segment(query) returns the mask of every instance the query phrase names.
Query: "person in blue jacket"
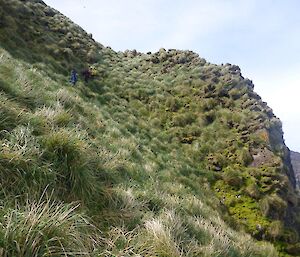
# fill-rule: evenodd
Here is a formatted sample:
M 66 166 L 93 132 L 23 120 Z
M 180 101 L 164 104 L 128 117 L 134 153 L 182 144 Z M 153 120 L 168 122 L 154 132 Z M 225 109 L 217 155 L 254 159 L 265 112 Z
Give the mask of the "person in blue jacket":
M 72 69 L 71 74 L 70 81 L 73 85 L 74 87 L 75 85 L 78 80 L 77 73 L 75 69 Z

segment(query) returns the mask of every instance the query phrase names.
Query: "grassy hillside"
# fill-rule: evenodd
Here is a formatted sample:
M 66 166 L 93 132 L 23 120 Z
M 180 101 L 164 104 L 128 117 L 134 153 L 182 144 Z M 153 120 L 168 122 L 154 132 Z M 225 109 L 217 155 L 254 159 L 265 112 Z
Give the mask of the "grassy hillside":
M 0 256 L 237 256 L 299 256 L 299 225 L 298 197 L 295 191 L 295 181 L 288 150 L 283 141 L 280 121 L 254 91 L 252 82 L 242 76 L 238 66 L 228 64 L 220 66 L 208 63 L 193 52 L 161 49 L 156 53 L 140 53 L 136 51 L 116 52 L 94 41 L 91 36 L 61 14 L 39 1 L 0 0 L 0 170 L 1 197 L 0 240 Z M 68 83 L 70 68 L 83 69 L 92 63 L 97 69 L 98 76 L 86 84 L 82 79 L 73 87 Z

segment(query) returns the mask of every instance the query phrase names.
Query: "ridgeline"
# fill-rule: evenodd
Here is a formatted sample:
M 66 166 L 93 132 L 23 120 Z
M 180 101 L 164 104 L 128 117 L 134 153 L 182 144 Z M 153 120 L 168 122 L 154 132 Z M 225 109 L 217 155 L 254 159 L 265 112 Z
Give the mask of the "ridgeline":
M 117 52 L 96 42 L 93 37 L 60 13 L 39 0 L 0 0 L 0 244 L 0 256 L 21 256 L 158 256 L 162 257 L 191 256 L 300 256 L 300 225 L 299 196 L 296 190 L 296 181 L 290 158 L 290 152 L 284 143 L 281 122 L 255 91 L 252 81 L 243 77 L 238 66 L 229 64 L 219 65 L 211 64 L 194 52 L 163 48 L 155 53 L 141 53 L 136 50 Z M 95 76 L 86 83 L 79 73 L 91 65 L 97 70 Z M 71 69 L 77 69 L 79 80 L 74 87 L 68 82 Z

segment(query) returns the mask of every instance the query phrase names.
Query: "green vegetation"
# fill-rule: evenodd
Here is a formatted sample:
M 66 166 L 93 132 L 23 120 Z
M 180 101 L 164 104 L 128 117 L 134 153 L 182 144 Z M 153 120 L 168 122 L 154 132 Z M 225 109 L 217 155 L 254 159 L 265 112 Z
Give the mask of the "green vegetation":
M 45 202 L 33 203 L 28 203 L 23 207 L 18 206 L 13 209 L 8 209 L 3 214 L 1 221 L 1 256 L 62 256 L 66 254 L 69 256 L 80 255 L 84 255 L 93 249 L 93 242 L 96 240 L 92 237 L 94 233 L 93 228 L 84 217 L 74 211 L 79 206 L 74 206 L 67 204 L 51 202 L 49 200 Z
M 237 66 L 228 64 L 220 66 L 208 63 L 193 52 L 161 49 L 156 53 L 143 54 L 136 51 L 116 52 L 97 43 L 85 32 L 62 15 L 39 1 L 0 0 L 0 186 L 0 256 L 7 256 L 203 256 L 286 256 L 298 254 L 300 224 L 297 194 L 293 187 L 294 179 L 288 160 L 288 151 L 283 141 L 280 121 L 254 91 L 252 82 L 243 78 Z M 87 83 L 80 80 L 74 88 L 69 84 L 67 75 L 71 68 L 82 69 L 93 63 L 99 75 Z

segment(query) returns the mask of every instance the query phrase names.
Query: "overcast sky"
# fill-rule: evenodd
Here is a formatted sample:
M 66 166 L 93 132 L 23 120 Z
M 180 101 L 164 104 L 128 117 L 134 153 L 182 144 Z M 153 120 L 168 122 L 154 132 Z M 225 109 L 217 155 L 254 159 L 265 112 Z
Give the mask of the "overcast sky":
M 284 137 L 287 145 L 290 149 L 300 151 L 300 137 L 298 133 L 300 129 L 300 96 L 300 1 L 294 0 L 173 0 L 50 0 L 44 1 L 70 18 L 88 32 L 93 34 L 95 39 L 106 46 L 111 46 L 115 51 L 130 49 L 136 49 L 141 52 L 156 51 L 161 47 L 193 50 L 208 61 L 216 64 L 229 63 L 240 65 L 244 77 L 250 78 L 255 83 L 255 89 L 269 105 L 283 122 Z

